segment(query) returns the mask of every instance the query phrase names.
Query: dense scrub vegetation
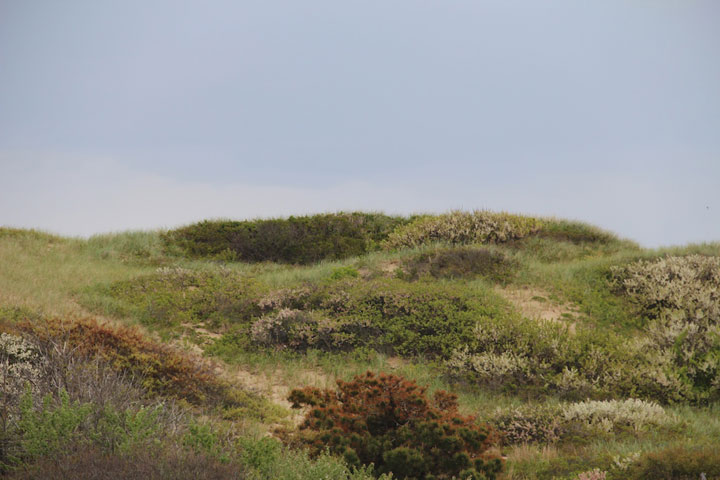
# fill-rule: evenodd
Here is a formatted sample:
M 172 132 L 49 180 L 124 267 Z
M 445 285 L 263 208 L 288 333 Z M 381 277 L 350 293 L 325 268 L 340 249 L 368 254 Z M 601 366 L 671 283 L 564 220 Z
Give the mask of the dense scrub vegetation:
M 488 453 L 493 440 L 493 432 L 490 427 L 477 425 L 473 417 L 464 417 L 458 413 L 456 396 L 443 391 L 436 391 L 431 401 L 425 396 L 426 389 L 399 376 L 368 373 L 354 377 L 350 382 L 338 381 L 338 391 L 309 388 L 294 390 L 289 397 L 295 407 L 309 406 L 305 421 L 293 440 L 310 445 L 317 452 L 329 447 L 332 452 L 342 455 L 351 465 L 374 464 L 379 472 L 392 473 L 400 478 L 415 479 L 434 479 L 459 478 L 475 480 L 493 480 L 502 468 L 501 459 Z
M 421 253 L 405 259 L 399 276 L 404 279 L 413 280 L 429 276 L 437 279 L 442 278 L 451 279 L 481 277 L 493 282 L 506 283 L 510 280 L 517 266 L 516 262 L 503 253 L 480 247 L 448 247 Z
M 136 232 L 77 240 L 31 231 L 0 228 L 0 470 L 12 478 L 102 478 L 107 470 L 131 478 L 360 478 L 450 477 L 460 472 L 499 479 L 545 479 L 714 478 L 720 463 L 713 449 L 720 435 L 719 386 L 720 243 L 650 251 L 583 223 L 478 212 L 404 218 L 355 213 L 244 222 L 205 222 L 166 233 Z M 385 430 L 369 428 L 396 414 L 383 397 L 418 415 Z M 296 431 L 285 397 L 294 388 L 293 400 L 305 406 L 305 427 Z M 464 428 L 486 435 L 476 451 L 458 432 Z M 329 453 L 317 448 L 322 439 L 332 440 Z M 507 457 L 498 473 L 491 458 Z M 365 375 L 367 369 L 392 375 Z
M 525 237 L 540 230 L 543 224 L 542 220 L 530 217 L 485 211 L 464 212 L 460 211 L 454 211 L 446 214 L 434 216 L 424 216 L 405 226 L 398 228 L 390 234 L 384 244 L 386 248 L 393 249 L 407 247 L 415 247 L 427 244 L 440 242 L 455 244 L 500 243 Z
M 407 223 L 408 219 L 380 214 L 356 213 L 339 213 L 276 219 L 241 221 L 206 221 L 168 232 L 164 237 L 169 246 L 179 247 L 185 254 L 196 257 L 217 257 L 252 262 L 270 261 L 288 263 L 307 264 L 326 259 L 334 260 L 361 255 L 374 250 L 397 226 Z

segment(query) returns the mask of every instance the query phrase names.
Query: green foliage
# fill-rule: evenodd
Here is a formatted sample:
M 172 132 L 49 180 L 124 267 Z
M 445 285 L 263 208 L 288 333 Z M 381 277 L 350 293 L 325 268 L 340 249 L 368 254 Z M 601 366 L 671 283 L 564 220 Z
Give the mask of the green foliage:
M 310 347 L 328 350 L 345 350 L 362 346 L 366 346 L 407 356 L 448 357 L 455 347 L 473 341 L 473 329 L 479 317 L 504 315 L 502 307 L 493 301 L 493 296 L 481 289 L 449 284 L 419 282 L 409 283 L 396 279 L 380 279 L 369 281 L 348 281 L 322 285 L 311 285 L 273 292 L 261 300 L 259 305 L 270 313 L 252 325 L 255 338 L 265 345 L 272 344 L 301 350 Z
M 315 457 L 311 459 L 307 452 L 295 450 L 285 447 L 277 440 L 266 437 L 258 440 L 240 438 L 239 445 L 241 452 L 240 457 L 243 464 L 251 468 L 250 479 L 273 479 L 302 480 L 331 479 L 344 480 L 369 480 L 374 479 L 372 466 L 357 468 L 349 468 L 347 464 L 340 459 L 331 455 L 324 451 Z M 379 480 L 391 480 L 392 475 L 381 475 Z
M 538 443 L 554 443 L 561 439 L 566 432 L 566 428 L 562 421 L 561 409 L 557 406 L 539 405 L 530 405 L 519 408 L 513 408 L 500 410 L 494 414 L 491 423 L 498 431 L 503 441 L 507 445 Z
M 629 342 L 614 334 L 582 329 L 572 336 L 563 325 L 497 315 L 492 318 L 480 318 L 474 332 L 476 339 L 457 348 L 446 363 L 449 375 L 491 388 L 532 398 L 538 395 L 555 395 L 567 400 L 621 398 L 633 397 L 669 402 L 685 399 L 688 393 L 678 389 L 678 383 L 672 373 L 660 370 L 656 359 L 646 356 L 638 342 Z
M 640 346 L 649 356 L 658 360 L 666 370 L 674 370 L 683 384 L 692 390 L 692 394 L 698 398 L 712 400 L 720 398 L 720 288 L 720 258 L 700 255 L 689 255 L 684 257 L 672 256 L 646 261 L 641 261 L 613 269 L 613 284 L 618 290 L 627 294 L 649 321 L 646 336 Z
M 178 247 L 187 255 L 193 257 L 227 258 L 250 262 L 261 262 L 270 261 L 283 263 L 308 264 L 324 260 L 334 260 L 360 255 L 376 249 L 378 244 L 395 228 L 408 222 L 406 218 L 389 216 L 377 213 L 364 213 L 357 212 L 331 214 L 248 221 L 205 221 L 168 232 L 162 237 L 169 247 Z
M 653 479 L 662 480 L 697 480 L 704 475 L 708 480 L 720 477 L 720 453 L 715 446 L 703 448 L 669 447 L 659 451 L 645 453 L 623 473 L 623 478 L 629 480 Z
M 451 248 L 443 248 L 423 253 L 404 259 L 402 267 L 401 278 L 412 280 L 428 276 L 435 278 L 471 278 L 477 276 L 481 276 L 494 282 L 507 283 L 511 278 L 518 264 L 503 254 L 486 248 L 466 247 L 453 247 Z
M 446 214 L 434 216 L 429 215 L 420 217 L 407 225 L 396 228 L 388 237 L 384 244 L 386 249 L 395 249 L 409 247 L 416 247 L 437 242 L 454 244 L 499 243 L 524 237 L 539 230 L 544 225 L 540 219 L 504 213 L 495 213 L 483 210 L 477 210 L 472 212 L 454 211 Z
M 181 268 L 160 268 L 155 274 L 144 276 L 128 281 L 118 282 L 111 285 L 94 287 L 95 291 L 112 299 L 115 306 L 115 314 L 123 316 L 134 316 L 146 325 L 164 328 L 177 327 L 182 323 L 196 324 L 202 322 L 214 327 L 238 323 L 248 323 L 250 319 L 261 314 L 255 300 L 264 288 L 255 281 L 229 271 L 203 272 L 193 271 Z
M 21 446 L 24 457 L 33 458 L 57 452 L 66 444 L 77 439 L 80 427 L 87 419 L 92 409 L 92 405 L 71 403 L 66 392 L 60 391 L 57 405 L 53 406 L 53 399 L 49 394 L 44 398 L 41 406 L 35 407 L 30 391 L 28 390 L 20 403 L 20 418 L 18 424 L 18 428 L 22 435 Z
M 351 465 L 374 464 L 378 473 L 391 473 L 400 478 L 449 478 L 454 475 L 464 478 L 493 479 L 502 468 L 501 460 L 487 452 L 495 438 L 491 427 L 476 424 L 474 418 L 461 416 L 457 410 L 457 396 L 438 390 L 431 401 L 425 395 L 426 389 L 398 376 L 381 374 L 377 376 L 368 371 L 349 382 L 338 381 L 338 390 L 322 390 L 311 387 L 293 390 L 289 398 L 296 408 L 305 405 L 310 407 L 299 432 L 291 439 L 306 445 L 316 453 L 327 446 L 330 451 L 342 455 Z
M 135 447 L 148 444 L 151 439 L 155 439 L 161 432 L 161 422 L 159 418 L 165 405 L 160 404 L 152 406 L 142 406 L 138 408 L 128 408 L 124 410 L 119 410 L 106 406 L 96 415 L 94 430 L 88 436 L 92 439 L 94 444 L 108 451 L 117 452 L 128 452 Z
M 331 274 L 330 278 L 334 280 L 339 280 L 347 278 L 356 278 L 359 276 L 359 272 L 354 268 L 350 266 L 343 267 L 339 267 L 333 270 L 332 274 Z
M 537 232 L 536 236 L 575 244 L 594 243 L 607 244 L 618 243 L 618 239 L 616 235 L 610 232 L 606 231 L 594 226 L 579 222 L 552 219 L 544 221 L 541 229 Z

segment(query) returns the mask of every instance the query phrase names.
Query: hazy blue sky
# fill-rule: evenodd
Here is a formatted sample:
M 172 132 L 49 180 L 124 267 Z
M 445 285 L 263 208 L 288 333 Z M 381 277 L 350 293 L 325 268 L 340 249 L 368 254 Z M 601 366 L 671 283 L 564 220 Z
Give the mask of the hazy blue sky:
M 34 227 L 74 235 L 138 228 L 169 227 L 208 217 L 242 218 L 352 209 L 378 209 L 393 213 L 481 208 L 583 219 L 650 246 L 720 240 L 720 2 L 716 0 L 495 0 L 230 1 L 0 0 L 0 225 Z

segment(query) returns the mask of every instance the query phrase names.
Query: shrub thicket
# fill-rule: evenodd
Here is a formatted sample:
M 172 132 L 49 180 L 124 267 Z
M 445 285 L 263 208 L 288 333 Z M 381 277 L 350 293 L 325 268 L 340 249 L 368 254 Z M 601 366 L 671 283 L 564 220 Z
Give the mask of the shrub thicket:
M 488 452 L 494 437 L 492 428 L 475 424 L 474 418 L 461 416 L 457 410 L 456 396 L 443 391 L 437 391 L 431 401 L 427 398 L 423 387 L 397 376 L 367 372 L 348 382 L 338 381 L 338 390 L 322 390 L 311 387 L 293 390 L 289 398 L 295 407 L 306 406 L 310 407 L 300 431 L 293 439 L 319 452 L 328 446 L 332 452 L 342 455 L 351 465 L 374 464 L 378 473 L 392 472 L 396 477 L 409 479 L 450 478 L 454 476 L 465 479 L 493 479 L 502 468 L 501 460 Z
M 371 281 L 341 281 L 323 285 L 312 285 L 273 292 L 260 301 L 260 306 L 269 313 L 254 324 L 253 330 L 257 340 L 264 344 L 300 349 L 311 347 L 327 350 L 345 350 L 362 345 L 407 356 L 420 355 L 447 358 L 457 346 L 473 341 L 473 329 L 479 317 L 504 314 L 501 308 L 486 301 L 480 292 L 459 286 L 420 282 L 409 283 L 396 279 L 380 279 Z
M 56 318 L 47 318 L 43 323 L 24 322 L 14 326 L 21 332 L 29 336 L 30 341 L 41 351 L 50 352 L 60 349 L 70 350 L 76 358 L 100 358 L 116 371 L 126 373 L 140 379 L 143 387 L 151 393 L 179 398 L 195 404 L 218 404 L 235 407 L 260 402 L 248 394 L 233 388 L 217 376 L 211 363 L 199 357 L 148 339 L 136 328 L 101 324 L 94 319 L 82 318 L 64 321 Z
M 406 218 L 375 213 L 349 213 L 323 214 L 308 216 L 246 221 L 205 221 L 168 232 L 163 237 L 168 246 L 178 247 L 191 257 L 220 257 L 250 262 L 263 262 L 268 261 L 297 264 L 308 264 L 324 260 L 335 260 L 364 254 L 375 249 L 395 228 L 408 222 Z
M 145 325 L 163 328 L 176 327 L 183 323 L 196 324 L 202 322 L 214 328 L 230 324 L 247 323 L 261 313 L 257 305 L 256 298 L 264 291 L 262 286 L 257 282 L 229 271 L 201 272 L 178 268 L 161 268 L 154 274 L 148 275 L 106 286 L 93 287 L 94 292 L 110 300 L 105 302 L 105 308 L 120 316 L 131 316 L 139 319 Z
M 646 261 L 639 261 L 623 267 L 613 268 L 612 283 L 638 306 L 640 313 L 648 319 L 645 336 L 638 347 L 661 368 L 667 371 L 673 371 L 686 390 L 699 399 L 716 399 L 720 397 L 720 258 L 700 255 L 690 255 L 682 257 L 667 257 Z
M 499 243 L 524 237 L 539 230 L 543 223 L 540 219 L 504 213 L 495 213 L 483 210 L 470 212 L 456 211 L 441 215 L 433 216 L 423 216 L 408 224 L 397 228 L 390 234 L 384 244 L 386 249 L 394 249 L 408 247 L 416 247 L 437 242 L 454 244 Z
M 666 371 L 657 359 L 647 355 L 640 347 L 640 342 L 628 342 L 615 335 L 580 329 L 575 335 L 569 335 L 565 326 L 503 316 L 481 318 L 474 331 L 475 339 L 456 349 L 446 363 L 450 375 L 468 380 L 489 388 L 526 395 L 548 394 L 555 395 L 567 400 L 624 398 L 631 397 L 671 402 L 696 398 L 680 382 L 675 370 Z
M 415 255 L 404 260 L 400 277 L 409 280 L 416 280 L 427 275 L 436 278 L 464 278 L 481 276 L 495 282 L 505 283 L 510 280 L 517 264 L 505 255 L 485 248 L 469 247 L 453 247 L 449 248 L 443 248 Z

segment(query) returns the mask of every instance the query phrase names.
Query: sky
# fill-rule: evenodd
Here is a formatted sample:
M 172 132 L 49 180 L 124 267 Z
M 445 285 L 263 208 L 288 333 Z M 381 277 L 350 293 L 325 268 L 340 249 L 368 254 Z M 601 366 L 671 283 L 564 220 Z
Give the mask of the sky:
M 206 218 L 244 219 L 345 210 L 378 210 L 390 213 L 442 212 L 454 209 L 490 209 L 587 221 L 650 247 L 720 240 L 720 3 L 716 0 L 434 0 L 183 1 L 179 0 L 0 0 L 0 225 L 33 228 L 74 236 L 132 229 L 170 228 Z

